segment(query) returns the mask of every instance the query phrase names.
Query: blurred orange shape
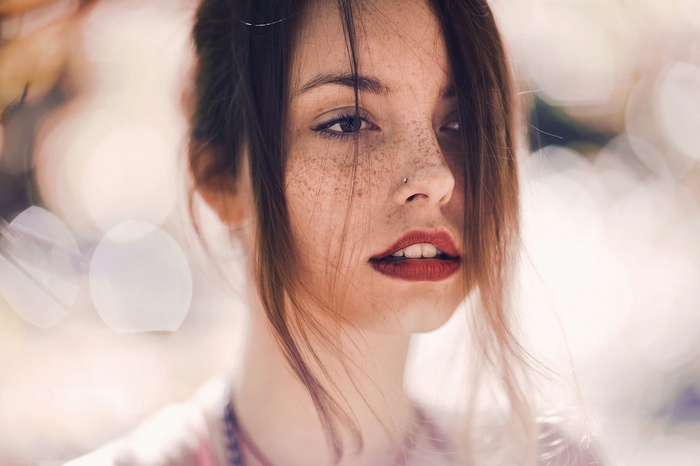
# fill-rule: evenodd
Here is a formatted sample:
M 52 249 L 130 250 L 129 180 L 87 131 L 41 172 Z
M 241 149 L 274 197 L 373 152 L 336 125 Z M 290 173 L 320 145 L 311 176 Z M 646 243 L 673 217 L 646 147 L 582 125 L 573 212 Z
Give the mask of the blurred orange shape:
M 0 108 L 4 108 L 20 99 L 26 86 L 28 86 L 27 100 L 38 100 L 52 89 L 60 77 L 64 69 L 75 22 L 73 18 L 66 18 L 53 23 L 8 43 L 0 47 Z
M 59 3 L 63 0 L 2 0 L 0 3 L 0 15 L 9 15 L 20 14 L 32 9 L 55 3 Z

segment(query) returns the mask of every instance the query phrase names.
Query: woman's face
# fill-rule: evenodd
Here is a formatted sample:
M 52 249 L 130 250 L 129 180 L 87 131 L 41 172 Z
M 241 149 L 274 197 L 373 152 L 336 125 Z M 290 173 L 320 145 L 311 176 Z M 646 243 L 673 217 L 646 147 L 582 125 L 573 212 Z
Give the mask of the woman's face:
M 452 90 L 444 43 L 439 25 L 426 3 L 397 0 L 367 1 L 355 18 L 357 34 L 356 55 L 359 68 L 359 116 L 355 117 L 355 102 L 348 49 L 335 2 L 322 2 L 310 9 L 302 26 L 293 57 L 287 141 L 286 191 L 293 235 L 301 260 L 300 278 L 314 296 L 356 327 L 384 333 L 429 331 L 445 322 L 468 292 L 462 248 L 464 198 L 461 178 L 455 175 L 463 162 L 457 123 L 457 102 Z

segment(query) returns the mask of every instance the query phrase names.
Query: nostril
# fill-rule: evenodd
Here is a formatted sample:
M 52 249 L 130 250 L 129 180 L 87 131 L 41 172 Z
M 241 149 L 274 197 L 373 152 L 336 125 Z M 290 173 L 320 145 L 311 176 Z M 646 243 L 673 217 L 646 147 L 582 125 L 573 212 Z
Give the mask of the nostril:
M 410 202 L 415 200 L 418 199 L 424 198 L 428 198 L 430 197 L 426 194 L 422 193 L 419 192 L 409 196 L 406 198 L 406 202 Z

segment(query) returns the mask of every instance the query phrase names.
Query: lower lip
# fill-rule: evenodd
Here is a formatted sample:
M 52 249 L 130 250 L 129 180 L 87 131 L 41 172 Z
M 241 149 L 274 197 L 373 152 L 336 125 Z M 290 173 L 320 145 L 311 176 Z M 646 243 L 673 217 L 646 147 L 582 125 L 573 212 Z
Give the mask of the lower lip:
M 403 260 L 386 261 L 380 260 L 371 260 L 370 263 L 375 270 L 382 274 L 393 278 L 411 281 L 425 281 L 436 282 L 446 279 L 455 273 L 459 270 L 460 262 L 458 259 L 407 259 Z

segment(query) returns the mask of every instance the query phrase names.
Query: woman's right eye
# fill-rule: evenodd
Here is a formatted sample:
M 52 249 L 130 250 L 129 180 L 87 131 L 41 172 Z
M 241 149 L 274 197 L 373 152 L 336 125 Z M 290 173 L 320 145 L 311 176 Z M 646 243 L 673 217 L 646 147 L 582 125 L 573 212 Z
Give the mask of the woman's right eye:
M 312 130 L 324 137 L 333 138 L 338 138 L 342 140 L 357 136 L 361 131 L 370 130 L 375 130 L 378 128 L 370 122 L 368 118 L 356 113 L 351 114 L 341 115 L 333 118 L 312 128 Z

